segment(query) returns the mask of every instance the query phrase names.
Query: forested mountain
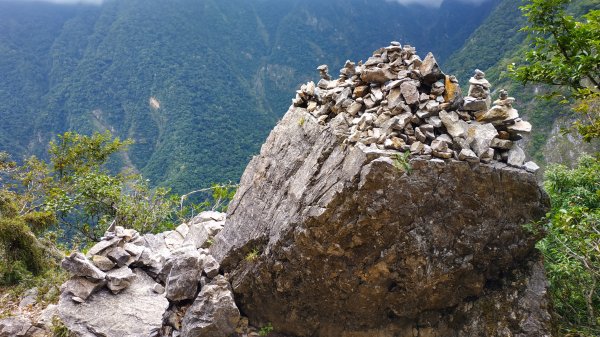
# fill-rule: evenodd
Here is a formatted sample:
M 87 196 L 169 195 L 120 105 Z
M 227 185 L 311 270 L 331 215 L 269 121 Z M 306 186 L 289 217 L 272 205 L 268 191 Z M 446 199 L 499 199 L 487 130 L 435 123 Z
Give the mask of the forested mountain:
M 316 65 L 329 64 L 331 73 L 336 73 L 346 59 L 365 59 L 371 51 L 394 40 L 415 46 L 422 56 L 431 50 L 442 64 L 487 17 L 499 0 L 491 0 L 478 5 L 446 0 L 439 9 L 420 6 L 405 7 L 395 2 L 380 0 L 228 0 L 120 0 L 104 2 L 101 6 L 71 6 L 31 2 L 0 1 L 0 149 L 16 154 L 17 158 L 30 154 L 43 154 L 48 140 L 58 133 L 69 130 L 87 133 L 109 129 L 117 135 L 135 140 L 121 164 L 138 169 L 155 184 L 170 186 L 181 192 L 216 181 L 237 180 L 250 157 L 257 152 L 268 132 L 287 109 L 296 87 L 305 81 L 318 79 Z M 511 1 L 513 13 L 519 1 Z

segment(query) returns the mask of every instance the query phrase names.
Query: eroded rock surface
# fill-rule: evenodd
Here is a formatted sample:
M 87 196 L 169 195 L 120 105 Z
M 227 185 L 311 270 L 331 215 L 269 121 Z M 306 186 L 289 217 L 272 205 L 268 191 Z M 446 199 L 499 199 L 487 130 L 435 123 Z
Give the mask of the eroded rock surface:
M 532 173 L 497 162 L 485 164 L 454 160 L 433 159 L 429 156 L 415 156 L 403 162 L 394 151 L 344 143 L 348 126 L 342 113 L 323 126 L 305 108 L 292 106 L 246 169 L 234 201 L 230 206 L 224 230 L 217 235 L 211 251 L 225 272 L 229 274 L 238 305 L 254 326 L 261 326 L 269 322 L 281 332 L 297 336 L 413 336 L 414 329 L 423 329 L 421 336 L 470 336 L 469 332 L 504 324 L 516 336 L 544 336 L 525 329 L 524 322 L 530 317 L 545 329 L 548 323 L 544 293 L 533 294 L 529 306 L 537 307 L 532 312 L 522 313 L 517 300 L 514 320 L 509 313 L 496 312 L 492 323 L 473 308 L 496 296 L 500 299 L 510 292 L 509 288 L 490 289 L 491 284 L 502 283 L 503 277 L 524 264 L 536 264 L 534 239 L 522 226 L 545 215 L 549 202 Z M 461 309 L 471 301 L 471 310 Z M 525 268 L 524 275 L 531 275 L 531 269 Z M 484 310 L 491 315 L 492 307 Z M 455 320 L 462 310 L 466 313 Z M 488 336 L 502 336 L 499 332 Z
M 107 336 L 114 337 L 147 337 L 157 333 L 162 326 L 162 316 L 170 304 L 164 295 L 156 294 L 151 288 L 157 283 L 139 268 L 134 270 L 136 276 L 133 280 L 131 285 L 123 290 L 117 295 L 112 294 L 109 290 L 105 288 L 95 293 L 83 303 L 75 303 L 68 294 L 63 294 L 60 299 L 58 308 L 59 316 L 67 328 L 78 336 L 87 337 Z

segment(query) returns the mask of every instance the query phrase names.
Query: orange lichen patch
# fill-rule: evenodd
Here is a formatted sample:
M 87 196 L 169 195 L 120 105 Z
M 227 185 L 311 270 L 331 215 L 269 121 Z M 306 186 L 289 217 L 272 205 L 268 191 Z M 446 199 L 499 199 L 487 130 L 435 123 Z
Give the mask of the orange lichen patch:
M 456 95 L 456 94 L 459 89 L 459 84 L 455 83 L 450 80 L 450 76 L 446 75 L 445 78 L 445 84 L 444 82 L 445 87 L 445 91 L 443 96 L 445 102 L 449 102 L 453 100 Z
M 149 104 L 152 109 L 160 109 L 160 103 L 156 98 L 151 96 L 149 99 Z

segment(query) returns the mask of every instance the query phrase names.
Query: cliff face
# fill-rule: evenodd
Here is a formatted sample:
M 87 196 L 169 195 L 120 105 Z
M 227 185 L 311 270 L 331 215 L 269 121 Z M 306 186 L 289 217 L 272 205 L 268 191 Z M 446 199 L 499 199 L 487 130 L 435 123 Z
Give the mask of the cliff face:
M 217 235 L 211 251 L 230 280 L 239 309 L 257 327 L 271 322 L 277 331 L 296 336 L 550 336 L 545 275 L 534 246 L 536 238 L 523 226 L 541 218 L 548 208 L 548 198 L 536 183 L 535 176 L 521 167 L 512 167 L 491 158 L 503 159 L 491 146 L 499 124 L 481 123 L 469 118 L 443 89 L 437 94 L 449 98 L 440 104 L 450 111 L 439 109 L 422 118 L 417 117 L 420 101 L 404 102 L 408 109 L 394 115 L 409 114 L 406 124 L 377 140 L 369 141 L 369 132 L 376 133 L 377 125 L 361 130 L 360 120 L 371 108 L 356 109 L 356 119 L 352 119 L 352 104 L 339 99 L 328 105 L 326 84 L 321 82 L 315 94 L 319 107 L 299 97 L 268 138 L 260 153 L 247 167 L 234 201 L 230 206 L 224 230 Z M 424 126 L 423 119 L 453 113 L 451 108 L 468 117 L 431 128 L 432 139 L 428 136 L 421 142 L 406 130 Z M 397 75 L 380 66 L 367 74 L 382 73 L 366 81 L 372 94 Z M 434 83 L 445 76 L 439 70 L 431 81 L 422 76 L 417 95 L 433 98 Z M 409 158 L 386 145 L 385 137 L 400 139 L 414 154 Z M 380 118 L 391 87 L 373 108 L 374 120 Z M 468 131 L 452 137 L 442 149 L 435 140 L 446 139 L 454 126 Z M 465 143 L 470 130 L 491 129 L 495 134 L 488 138 L 476 135 Z M 359 75 L 351 74 L 336 81 L 350 82 L 350 92 L 360 85 Z M 471 148 L 477 151 L 478 156 L 458 160 L 460 151 Z M 353 140 L 354 132 L 364 132 Z M 414 152 L 414 143 L 422 143 Z

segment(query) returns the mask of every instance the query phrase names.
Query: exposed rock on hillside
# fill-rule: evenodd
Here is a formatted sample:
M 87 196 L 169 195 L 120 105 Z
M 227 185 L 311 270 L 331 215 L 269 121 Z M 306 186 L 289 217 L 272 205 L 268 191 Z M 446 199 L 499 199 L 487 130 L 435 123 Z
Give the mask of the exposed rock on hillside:
M 512 141 L 518 139 L 518 132 L 506 129 L 516 122 L 513 114 L 496 123 L 477 121 L 487 110 L 463 111 L 458 85 L 441 71 L 430 54 L 422 62 L 411 48 L 395 43 L 379 51 L 363 65 L 347 62 L 339 80 L 331 80 L 326 67 L 320 67 L 322 79 L 316 87 L 312 82 L 302 86 L 292 106 L 246 169 L 234 201 L 230 206 L 225 228 L 216 237 L 210 249 L 231 282 L 239 308 L 257 327 L 271 322 L 277 331 L 296 336 L 346 337 L 379 336 L 549 336 L 545 277 L 534 248 L 535 239 L 522 226 L 545 215 L 549 200 L 522 163 L 505 164 L 516 145 Z M 412 157 L 401 154 L 408 149 Z
M 58 308 L 58 315 L 68 329 L 76 336 L 89 337 L 101 336 L 118 337 L 172 336 L 174 330 L 180 330 L 183 317 L 179 314 L 192 304 L 191 308 L 207 308 L 211 311 L 203 314 L 215 322 L 206 323 L 190 314 L 189 325 L 181 336 L 187 337 L 208 336 L 226 336 L 232 331 L 215 334 L 215 329 L 229 328 L 228 323 L 235 329 L 240 317 L 238 309 L 235 305 L 229 284 L 222 276 L 218 276 L 219 265 L 203 246 L 221 229 L 225 218 L 223 213 L 203 212 L 189 223 L 178 226 L 175 230 L 157 234 L 139 235 L 135 230 L 116 227 L 115 232 L 107 232 L 104 238 L 87 252 L 87 257 L 80 253 L 75 253 L 63 260 L 62 266 L 74 276 L 61 287 L 61 296 Z M 200 291 L 201 283 L 207 285 Z

